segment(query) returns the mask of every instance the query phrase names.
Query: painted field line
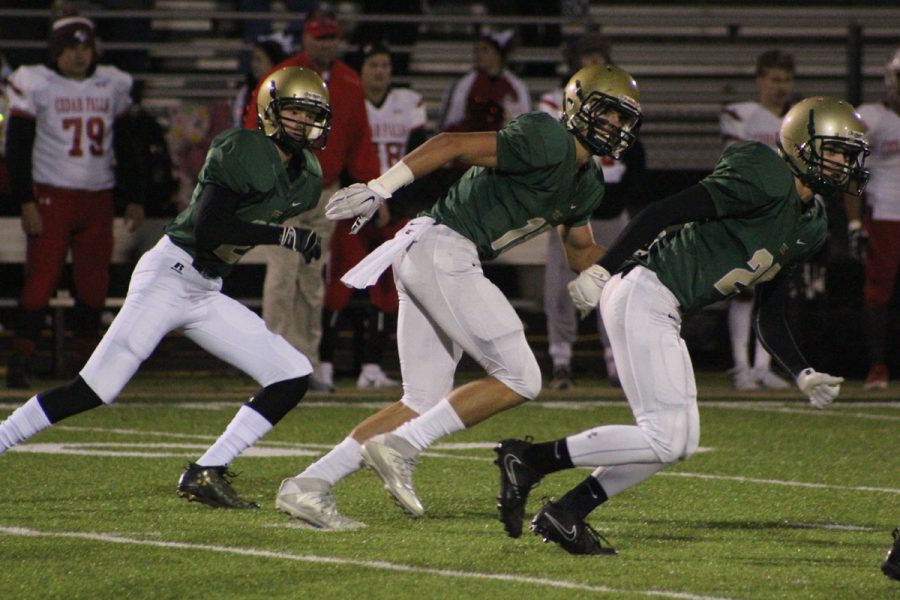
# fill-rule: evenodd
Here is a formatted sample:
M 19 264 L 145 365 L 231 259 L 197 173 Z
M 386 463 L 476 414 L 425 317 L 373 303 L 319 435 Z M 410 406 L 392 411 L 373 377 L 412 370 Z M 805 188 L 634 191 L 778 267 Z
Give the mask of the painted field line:
M 900 494 L 900 489 L 869 486 L 853 486 L 803 482 L 791 480 L 782 480 L 753 478 L 738 476 L 713 475 L 697 473 L 681 472 L 661 472 L 657 475 L 673 477 L 694 478 L 710 480 L 719 480 L 770 485 L 819 489 L 828 489 L 854 491 L 881 492 L 892 494 Z
M 252 557 L 354 567 L 402 573 L 421 574 L 450 578 L 522 583 L 536 586 L 612 595 L 633 594 L 645 596 L 689 600 L 727 600 L 726 598 L 660 590 L 629 590 L 584 584 L 572 581 L 524 576 L 520 574 L 486 573 L 423 567 L 385 561 L 371 561 L 351 559 L 229 546 L 148 540 L 99 533 L 79 532 L 51 532 L 15 527 L 0 526 L 0 533 L 21 537 L 43 537 L 87 540 L 97 542 L 182 550 L 203 551 Z
M 852 525 L 834 524 L 812 523 L 796 522 L 786 521 L 785 525 L 793 527 L 808 529 L 815 529 L 832 530 L 847 531 L 870 532 L 879 531 L 879 528 L 864 526 Z

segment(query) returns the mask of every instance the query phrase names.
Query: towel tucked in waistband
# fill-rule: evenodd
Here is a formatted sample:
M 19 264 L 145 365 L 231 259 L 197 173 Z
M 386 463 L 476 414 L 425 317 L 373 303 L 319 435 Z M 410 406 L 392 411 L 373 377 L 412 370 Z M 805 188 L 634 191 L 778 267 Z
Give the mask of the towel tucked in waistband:
M 424 232 L 434 225 L 434 219 L 430 217 L 419 217 L 412 220 L 391 239 L 383 243 L 347 272 L 341 279 L 346 286 L 361 289 L 374 285 L 386 269 L 391 266 L 395 258 L 421 237 Z

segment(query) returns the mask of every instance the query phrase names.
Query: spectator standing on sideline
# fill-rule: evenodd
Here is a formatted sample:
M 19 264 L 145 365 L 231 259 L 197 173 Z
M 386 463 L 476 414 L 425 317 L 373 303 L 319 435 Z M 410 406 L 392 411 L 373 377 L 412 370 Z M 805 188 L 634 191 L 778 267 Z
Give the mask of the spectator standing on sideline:
M 790 105 L 795 69 L 794 60 L 791 55 L 779 50 L 768 50 L 757 58 L 755 73 L 759 95 L 757 101 L 748 101 L 726 105 L 720 117 L 721 133 L 726 146 L 741 141 L 754 141 L 762 143 L 776 151 L 782 119 Z M 765 388 L 774 389 L 787 389 L 789 384 L 771 371 L 771 357 L 758 339 L 756 339 L 753 364 L 750 364 L 749 345 L 751 334 L 751 320 L 755 296 L 752 288 L 743 291 L 728 301 L 727 315 L 733 361 L 733 381 L 735 389 L 743 391 Z
M 888 305 L 896 286 L 900 264 L 900 48 L 898 48 L 886 63 L 885 76 L 886 95 L 882 103 L 864 104 L 858 108 L 867 126 L 872 152 L 869 162 L 871 181 L 866 190 L 865 230 L 868 240 L 865 251 L 865 295 L 866 331 L 870 369 L 864 384 L 864 389 L 886 389 L 889 379 L 886 351 L 889 333 L 892 329 L 889 322 Z M 860 228 L 857 223 L 849 225 L 851 230 Z
M 513 43 L 514 33 L 512 29 L 497 31 L 483 29 L 473 44 L 474 68 L 454 83 L 445 95 L 438 127 L 440 131 L 462 132 L 469 131 L 497 131 L 514 118 L 531 110 L 530 94 L 525 82 L 514 75 L 505 65 Z
M 813 407 L 823 409 L 838 396 L 843 379 L 815 371 L 795 345 L 784 316 L 791 267 L 802 264 L 825 243 L 828 231 L 826 209 L 817 195 L 836 192 L 861 193 L 867 174 L 862 168 L 868 151 L 863 121 L 848 103 L 833 98 L 813 97 L 798 102 L 785 116 L 780 132 L 781 157 L 759 142 L 738 142 L 725 149 L 713 173 L 695 185 L 651 205 L 634 218 L 597 264 L 582 272 L 569 287 L 579 312 L 586 315 L 599 302 L 612 343 L 623 389 L 637 424 L 598 426 L 555 441 L 540 443 L 509 439 L 497 444 L 500 490 L 498 498 L 499 516 L 511 538 L 521 536 L 526 500 L 531 489 L 547 474 L 577 466 L 595 468 L 591 475 L 556 501 L 546 503 L 532 519 L 532 531 L 573 554 L 615 554 L 585 521 L 588 514 L 610 498 L 638 484 L 672 464 L 690 457 L 699 446 L 700 428 L 696 386 L 689 353 L 680 333 L 682 317 L 756 284 L 759 305 L 754 326 L 758 337 L 792 376 Z M 659 232 L 679 223 L 685 226 L 660 238 Z
M 308 16 L 303 28 L 302 51 L 279 64 L 277 68 L 297 66 L 311 69 L 322 77 L 329 89 L 333 123 L 327 146 L 315 152 L 323 171 L 323 192 L 318 206 L 302 214 L 290 223 L 316 231 L 322 241 L 323 249 L 328 249 L 335 224 L 324 216 L 324 202 L 338 188 L 340 175 L 345 171 L 353 181 L 368 181 L 378 176 L 379 169 L 366 112 L 364 89 L 359 75 L 347 64 L 337 59 L 340 43 L 341 30 L 333 12 L 317 8 Z M 307 264 L 296 255 L 279 248 L 269 248 L 267 252 L 267 266 L 263 294 L 263 316 L 270 329 L 283 336 L 312 361 L 315 374 L 311 383 L 312 389 L 333 391 L 333 386 L 321 381 L 331 378 L 320 370 L 318 354 L 322 333 L 322 315 L 325 291 L 321 264 Z M 256 129 L 256 117 L 245 119 L 244 127 Z M 264 90 L 255 90 L 255 97 Z
M 433 206 L 346 274 L 342 281 L 359 288 L 373 284 L 392 263 L 399 294 L 398 344 L 404 393 L 400 400 L 359 423 L 343 441 L 299 476 L 283 480 L 276 499 L 278 509 L 321 528 L 342 529 L 361 526 L 338 512 L 330 488 L 361 467 L 363 459 L 375 470 L 394 499 L 410 514 L 420 517 L 425 511 L 413 488 L 412 475 L 418 454 L 442 436 L 473 426 L 495 414 L 536 397 L 541 387 L 541 371 L 524 335 L 522 322 L 502 292 L 483 275 L 481 261 L 490 259 L 551 227 L 559 227 L 571 269 L 580 270 L 593 264 L 604 250 L 593 242 L 588 218 L 603 199 L 603 176 L 591 156 L 606 153 L 617 156 L 634 141 L 642 119 L 636 82 L 622 70 L 609 65 L 585 68 L 574 75 L 566 88 L 566 122 L 537 111 L 520 116 L 497 132 L 443 133 L 431 138 L 374 181 L 345 188 L 330 198 L 325 214 L 336 220 L 358 216 L 361 223 L 372 217 L 385 198 L 451 160 L 462 160 L 473 165 Z M 464 351 L 484 368 L 487 376 L 453 390 L 454 373 Z
M 368 291 L 370 304 L 357 310 L 345 312 L 354 291 L 339 280 L 346 272 L 382 243 L 392 238 L 406 223 L 401 200 L 392 202 L 393 214 L 386 204 L 380 208 L 377 217 L 354 233 L 350 232 L 353 220 L 338 221 L 331 241 L 330 260 L 327 268 L 325 306 L 322 320 L 324 331 L 320 351 L 322 382 L 332 386 L 333 358 L 342 313 L 359 322 L 353 331 L 361 331 L 364 339 L 357 341 L 362 362 L 357 382 L 357 388 L 398 386 L 398 382 L 387 377 L 382 367 L 384 349 L 396 319 L 398 297 L 392 273 L 387 271 Z M 407 153 L 424 141 L 427 118 L 422 95 L 410 89 L 392 87 L 392 56 L 390 50 L 380 42 L 361 45 L 357 54 L 359 68 L 365 91 L 368 120 L 372 131 L 372 141 L 378 154 L 380 173 L 384 173 Z
M 547 321 L 549 352 L 552 362 L 552 377 L 549 388 L 557 390 L 569 389 L 574 385 L 571 366 L 573 346 L 577 338 L 578 325 L 575 308 L 565 286 L 576 276 L 568 267 L 556 232 L 551 230 L 548 239 L 547 257 L 544 272 L 544 311 Z M 591 226 L 595 241 L 602 246 L 610 245 L 626 225 L 628 218 L 624 208 L 642 205 L 643 192 L 642 181 L 645 175 L 645 155 L 639 139 L 617 160 L 609 156 L 593 157 L 603 171 L 605 186 L 604 203 L 591 217 Z M 585 66 L 611 64 L 609 41 L 601 33 L 592 32 L 583 35 L 568 45 L 565 51 L 570 75 Z M 607 379 L 613 386 L 619 384 L 608 336 L 597 310 L 597 326 L 603 348 Z M 562 114 L 566 77 L 561 88 L 541 95 L 538 109 L 558 118 Z
M 160 241 L 143 255 L 135 268 L 124 305 L 83 369 L 69 383 L 35 395 L 0 424 L 0 454 L 65 418 L 112 402 L 166 334 L 176 329 L 210 353 L 247 373 L 262 386 L 239 411 L 216 442 L 182 474 L 177 487 L 177 495 L 216 507 L 244 509 L 259 506 L 238 496 L 230 484 L 229 463 L 264 435 L 305 395 L 311 368 L 308 360 L 276 333 L 270 332 L 257 314 L 221 292 L 223 279 L 250 248 L 263 244 L 283 246 L 309 260 L 318 259 L 321 247 L 316 232 L 282 224 L 289 216 L 315 206 L 321 192 L 321 169 L 309 146 L 326 141 L 330 122 L 328 92 L 320 78 L 309 70 L 293 67 L 276 72 L 267 81 L 267 91 L 258 108 L 262 132 L 231 128 L 213 140 L 190 205 L 168 224 Z
M 93 21 L 75 15 L 54 21 L 50 37 L 51 65 L 20 66 L 9 78 L 11 110 L 7 131 L 6 152 L 13 202 L 21 208 L 22 227 L 27 237 L 26 276 L 20 299 L 20 310 L 6 380 L 8 388 L 30 388 L 31 360 L 36 351 L 47 305 L 61 278 L 67 254 L 71 248 L 76 305 L 73 314 L 73 365 L 80 367 L 96 345 L 109 282 L 109 269 L 113 245 L 114 189 L 118 174 L 120 190 L 130 195 L 124 212 L 129 231 L 135 231 L 144 220 L 141 172 L 129 131 L 120 120 L 131 106 L 132 77 L 112 66 L 98 65 Z
M 272 71 L 276 65 L 285 60 L 293 51 L 293 39 L 288 35 L 280 32 L 259 36 L 253 43 L 249 68 L 246 74 L 246 80 L 244 84 L 239 90 L 232 104 L 232 126 L 241 127 L 248 114 L 255 116 L 257 107 L 253 103 L 254 91 L 264 76 Z

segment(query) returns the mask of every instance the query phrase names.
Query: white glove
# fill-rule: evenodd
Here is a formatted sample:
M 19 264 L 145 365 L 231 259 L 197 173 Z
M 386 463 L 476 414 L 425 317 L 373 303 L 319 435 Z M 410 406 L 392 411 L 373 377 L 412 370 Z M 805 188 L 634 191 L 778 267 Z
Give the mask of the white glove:
M 836 377 L 828 374 L 816 372 L 813 368 L 807 368 L 800 373 L 796 380 L 798 386 L 801 390 L 809 399 L 811 404 L 818 409 L 823 409 L 828 405 L 839 395 L 840 389 L 840 384 L 845 380 L 841 377 Z
M 357 217 L 364 219 L 360 226 L 367 221 L 376 213 L 378 209 L 391 194 L 373 180 L 367 184 L 357 183 L 339 190 L 333 194 L 326 204 L 325 211 L 326 217 L 331 220 L 339 220 Z
M 579 313 L 580 318 L 585 318 L 598 304 L 604 286 L 611 276 L 607 270 L 599 265 L 595 264 L 581 272 L 568 286 L 569 293 L 575 306 Z

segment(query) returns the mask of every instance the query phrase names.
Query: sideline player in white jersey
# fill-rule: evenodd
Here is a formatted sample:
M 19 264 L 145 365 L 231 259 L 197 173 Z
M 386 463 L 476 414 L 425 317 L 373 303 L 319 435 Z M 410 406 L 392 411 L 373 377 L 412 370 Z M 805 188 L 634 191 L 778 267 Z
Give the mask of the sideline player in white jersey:
M 549 387 L 555 390 L 565 390 L 574 387 L 571 362 L 578 329 L 576 311 L 565 286 L 576 276 L 567 265 L 556 230 L 551 230 L 548 240 L 546 261 L 544 267 L 544 313 L 547 321 L 548 339 L 548 352 L 552 362 L 552 376 Z M 592 215 L 590 224 L 595 241 L 601 245 L 609 247 L 628 222 L 626 202 L 629 208 L 642 205 L 644 197 L 642 182 L 645 172 L 645 152 L 639 139 L 618 160 L 609 156 L 595 156 L 594 160 L 603 171 L 605 186 L 604 202 L 598 211 Z M 597 32 L 590 32 L 574 40 L 565 54 L 571 73 L 590 65 L 612 64 L 609 39 Z M 562 115 L 565 79 L 560 87 L 541 96 L 537 109 L 558 118 Z M 598 310 L 597 329 L 602 342 L 607 379 L 611 385 L 619 385 L 611 347 Z
M 47 305 L 59 282 L 69 249 L 72 253 L 76 305 L 73 317 L 75 367 L 80 367 L 96 343 L 109 282 L 109 267 L 113 243 L 113 190 L 118 170 L 120 189 L 129 196 L 125 219 L 132 232 L 143 222 L 143 187 L 136 153 L 123 124 L 117 121 L 131 106 L 132 77 L 112 66 L 97 65 L 93 22 L 81 17 L 66 17 L 53 23 L 51 37 L 52 65 L 21 66 L 8 78 L 11 110 L 7 134 L 7 158 L 13 202 L 21 207 L 22 227 L 27 236 L 26 278 L 20 299 L 20 310 L 7 377 L 8 388 L 30 388 L 30 359 L 35 352 Z
M 400 383 L 387 377 L 381 365 L 385 348 L 398 310 L 398 297 L 392 274 L 387 272 L 368 291 L 370 304 L 348 311 L 347 307 L 354 291 L 341 283 L 340 278 L 372 250 L 395 235 L 407 223 L 401 203 L 393 204 L 392 211 L 384 204 L 373 222 L 352 233 L 352 220 L 337 222 L 330 246 L 323 317 L 323 334 L 319 350 L 322 382 L 333 386 L 333 359 L 341 320 L 354 319 L 357 325 L 352 329 L 364 331 L 364 338 L 357 351 L 360 357 L 361 368 L 357 381 L 357 388 L 397 387 Z M 365 103 L 374 146 L 379 160 L 380 174 L 384 173 L 405 155 L 425 140 L 426 112 L 422 96 L 413 90 L 391 86 L 392 62 L 389 49 L 381 43 L 367 43 L 360 47 L 358 54 L 360 73 L 366 98 Z
M 320 77 L 312 70 L 287 66 L 264 78 L 257 102 L 259 130 L 228 129 L 212 141 L 189 205 L 167 225 L 159 242 L 142 256 L 134 269 L 125 303 L 84 368 L 68 383 L 34 395 L 0 424 L 0 454 L 65 418 L 111 403 L 166 334 L 176 329 L 213 355 L 248 374 L 261 386 L 241 408 L 220 436 L 195 463 L 190 463 L 177 484 L 177 495 L 215 507 L 242 509 L 257 508 L 257 503 L 239 497 L 231 485 L 228 464 L 269 431 L 305 396 L 312 370 L 311 361 L 279 335 L 269 330 L 260 316 L 221 292 L 223 281 L 243 255 L 256 245 L 276 245 L 298 253 L 308 262 L 321 257 L 321 243 L 315 231 L 285 224 L 289 219 L 316 206 L 322 191 L 322 169 L 311 148 L 325 145 L 331 125 L 329 93 Z
M 885 70 L 886 95 L 882 102 L 862 104 L 858 110 L 867 126 L 871 147 L 871 156 L 868 162 L 872 177 L 866 189 L 865 229 L 868 239 L 865 261 L 865 288 L 866 328 L 870 369 L 864 384 L 865 389 L 884 389 L 888 386 L 889 375 L 886 363 L 887 335 L 891 329 L 888 319 L 888 304 L 895 288 L 900 267 L 900 47 L 888 60 Z
M 727 105 L 720 115 L 721 134 L 726 146 L 741 141 L 754 141 L 762 143 L 776 150 L 782 119 L 789 107 L 792 92 L 795 69 L 793 56 L 779 50 L 768 50 L 757 57 L 755 73 L 759 96 L 757 101 L 740 102 Z M 747 289 L 728 301 L 728 321 L 733 361 L 734 388 L 744 391 L 762 388 L 785 389 L 790 385 L 770 370 L 771 358 L 757 338 L 755 345 L 753 363 L 750 363 L 749 350 L 754 294 L 752 289 Z

